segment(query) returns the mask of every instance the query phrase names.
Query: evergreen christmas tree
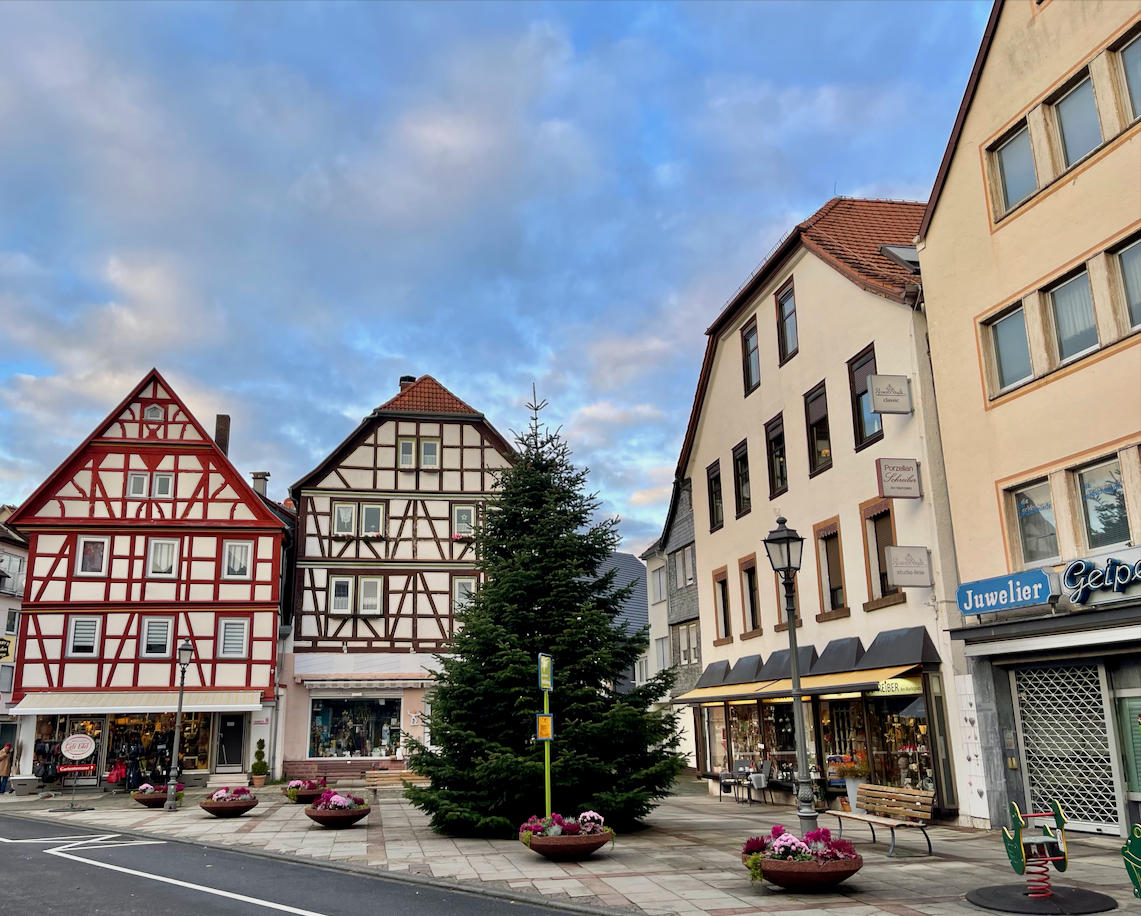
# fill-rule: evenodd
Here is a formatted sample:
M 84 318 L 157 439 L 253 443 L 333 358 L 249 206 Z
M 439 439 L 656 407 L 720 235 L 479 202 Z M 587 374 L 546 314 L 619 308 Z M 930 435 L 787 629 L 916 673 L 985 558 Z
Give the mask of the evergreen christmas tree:
M 490 502 L 474 539 L 483 585 L 457 614 L 457 630 L 449 654 L 438 657 L 441 666 L 429 720 L 432 749 L 412 740 L 411 771 L 430 780 L 430 786 L 407 788 L 410 802 L 430 815 L 433 828 L 454 835 L 509 836 L 534 813 L 544 814 L 543 747 L 535 739 L 535 714 L 544 709 L 537 679 L 537 654 L 553 655 L 554 687 L 550 700 L 556 729 L 552 750 L 552 800 L 554 810 L 571 815 L 587 809 L 598 810 L 616 829 L 628 828 L 666 794 L 683 766 L 677 747 L 676 716 L 650 709 L 674 684 L 670 668 L 624 693 L 615 689 L 649 643 L 646 630 L 630 633 L 616 620 L 629 590 L 614 587 L 615 570 L 599 571 L 618 543 L 617 520 L 593 521 L 600 501 L 585 492 L 586 473 L 574 467 L 567 444 L 538 420 L 543 404 L 531 403 L 532 419 L 527 433 L 517 437 L 518 458 L 501 476 L 499 492 Z

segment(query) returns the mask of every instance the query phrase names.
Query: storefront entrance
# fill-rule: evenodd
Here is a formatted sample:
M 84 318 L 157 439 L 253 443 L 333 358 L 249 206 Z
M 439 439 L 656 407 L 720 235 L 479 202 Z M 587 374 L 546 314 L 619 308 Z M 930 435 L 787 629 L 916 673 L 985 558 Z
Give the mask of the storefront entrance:
M 220 713 L 219 717 L 217 762 L 215 768 L 216 773 L 239 773 L 243 771 L 244 732 L 245 728 L 245 715 L 241 713 Z

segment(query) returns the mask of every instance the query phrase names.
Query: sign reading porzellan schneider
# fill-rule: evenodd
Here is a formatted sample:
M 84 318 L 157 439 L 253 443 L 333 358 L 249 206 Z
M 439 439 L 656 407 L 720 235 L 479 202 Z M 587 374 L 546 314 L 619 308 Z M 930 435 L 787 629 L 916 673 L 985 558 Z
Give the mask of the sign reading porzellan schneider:
M 876 458 L 877 478 L 880 497 L 887 498 L 918 499 L 922 497 L 918 460 L 909 458 Z

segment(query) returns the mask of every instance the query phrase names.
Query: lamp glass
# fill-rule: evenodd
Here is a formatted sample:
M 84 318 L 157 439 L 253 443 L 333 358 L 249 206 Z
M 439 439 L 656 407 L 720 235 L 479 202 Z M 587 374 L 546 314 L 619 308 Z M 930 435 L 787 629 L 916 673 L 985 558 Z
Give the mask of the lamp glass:
M 771 540 L 767 539 L 763 542 L 765 547 L 770 563 L 775 571 L 780 571 L 788 568 L 788 542 L 784 540 Z
M 187 640 L 178 648 L 178 661 L 180 665 L 185 667 L 190 664 L 193 656 L 193 645 Z
M 769 559 L 774 571 L 780 573 L 798 571 L 802 561 L 804 538 L 800 537 L 796 531 L 786 526 L 786 520 L 782 517 L 777 519 L 778 527 L 770 532 L 763 542 Z

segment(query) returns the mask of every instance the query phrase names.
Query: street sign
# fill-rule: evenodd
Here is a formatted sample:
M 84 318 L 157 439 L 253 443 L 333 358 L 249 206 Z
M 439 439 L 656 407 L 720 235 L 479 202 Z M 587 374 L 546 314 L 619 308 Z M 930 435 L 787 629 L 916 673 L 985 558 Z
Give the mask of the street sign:
M 536 714 L 536 739 L 539 741 L 546 741 L 548 742 L 553 740 L 553 715 L 549 714 Z
M 60 746 L 60 753 L 65 757 L 71 760 L 82 760 L 92 755 L 96 749 L 96 741 L 86 734 L 77 734 L 66 737 Z
M 57 766 L 57 772 L 62 774 L 71 773 L 88 773 L 93 772 L 96 768 L 95 764 L 70 764 L 66 765 L 61 765 Z
M 541 690 L 548 691 L 553 690 L 553 660 L 551 655 L 543 653 L 539 653 L 538 658 L 538 672 L 539 686 Z

